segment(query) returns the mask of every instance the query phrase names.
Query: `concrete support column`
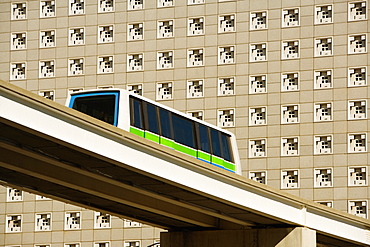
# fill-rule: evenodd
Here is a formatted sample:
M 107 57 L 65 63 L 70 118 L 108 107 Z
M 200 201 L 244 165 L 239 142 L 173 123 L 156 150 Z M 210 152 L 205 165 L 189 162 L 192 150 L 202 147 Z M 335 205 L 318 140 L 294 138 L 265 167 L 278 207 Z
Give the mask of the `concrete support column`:
M 244 247 L 316 247 L 316 231 L 302 227 L 298 227 L 296 228 L 262 229 L 242 230 L 225 230 L 205 231 L 183 232 L 169 232 L 161 233 L 161 247 L 223 247 L 227 246 Z

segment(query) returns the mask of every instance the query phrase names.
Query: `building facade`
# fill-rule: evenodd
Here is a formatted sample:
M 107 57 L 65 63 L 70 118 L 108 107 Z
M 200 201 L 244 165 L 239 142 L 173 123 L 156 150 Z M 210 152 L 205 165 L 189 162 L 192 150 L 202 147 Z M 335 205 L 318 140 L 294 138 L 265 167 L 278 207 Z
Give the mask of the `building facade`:
M 258 1 L 236 0 L 70 0 L 66 1 L 56 0 L 22 0 L 0 2 L 0 78 L 63 104 L 69 92 L 86 89 L 117 87 L 124 88 L 231 131 L 237 136 L 243 176 L 334 208 L 367 218 L 369 213 L 368 163 L 369 155 L 367 100 L 370 94 L 367 69 L 370 62 L 367 48 L 369 27 L 368 14 L 369 1 L 321 0 L 262 0 Z M 1 200 L 4 217 L 12 210 L 4 196 Z M 85 211 L 91 215 L 93 223 L 93 212 Z

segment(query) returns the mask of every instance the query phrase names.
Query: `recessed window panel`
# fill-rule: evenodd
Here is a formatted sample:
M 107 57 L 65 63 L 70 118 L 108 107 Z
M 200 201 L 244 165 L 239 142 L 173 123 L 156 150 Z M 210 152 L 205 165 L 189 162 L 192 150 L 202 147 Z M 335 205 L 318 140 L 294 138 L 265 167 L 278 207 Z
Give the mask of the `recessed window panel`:
M 172 114 L 172 122 L 174 134 L 174 140 L 177 142 L 193 148 L 196 148 L 195 141 L 194 125 L 192 121 L 191 121 L 181 117 L 174 114 Z
M 157 115 L 157 107 L 154 106 L 150 104 L 147 104 L 146 106 L 146 110 L 147 114 L 148 122 L 147 130 L 154 133 L 159 134 L 158 116 Z
M 199 125 L 199 129 L 200 145 L 200 149 L 205 152 L 210 153 L 211 153 L 210 146 L 210 141 L 209 136 L 208 129 L 207 127 L 203 125 Z

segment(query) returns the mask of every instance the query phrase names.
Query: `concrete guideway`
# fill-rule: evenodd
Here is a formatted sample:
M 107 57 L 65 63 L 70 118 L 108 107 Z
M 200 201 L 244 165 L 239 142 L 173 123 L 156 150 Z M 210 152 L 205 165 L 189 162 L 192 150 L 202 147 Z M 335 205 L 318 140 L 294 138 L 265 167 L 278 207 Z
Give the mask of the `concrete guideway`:
M 174 231 L 225 230 L 249 230 L 265 228 L 287 228 L 302 227 L 316 231 L 318 241 L 345 241 L 345 246 L 365 246 L 370 245 L 369 221 L 289 194 L 217 168 L 119 129 L 4 82 L 0 82 L 0 154 L 0 179 L 3 183 L 89 208 L 96 209 Z

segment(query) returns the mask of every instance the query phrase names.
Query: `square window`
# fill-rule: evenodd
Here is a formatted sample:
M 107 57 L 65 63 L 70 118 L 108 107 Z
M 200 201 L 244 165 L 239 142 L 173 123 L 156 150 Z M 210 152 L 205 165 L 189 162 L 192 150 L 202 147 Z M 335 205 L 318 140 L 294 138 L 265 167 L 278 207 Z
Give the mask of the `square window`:
M 50 231 L 51 229 L 51 215 L 50 213 L 47 213 L 43 214 L 36 214 L 36 220 L 35 231 Z
M 284 9 L 282 13 L 283 21 L 282 26 L 285 27 L 293 27 L 298 26 L 300 25 L 299 20 L 300 16 L 299 15 L 299 9 L 297 8 L 293 8 L 295 9 Z
M 220 33 L 229 32 L 234 32 L 235 30 L 235 15 L 226 15 L 224 16 L 220 16 L 219 19 L 219 31 Z
M 259 140 L 250 140 L 249 143 L 249 158 L 266 157 L 266 141 L 265 139 L 261 139 Z
M 266 171 L 256 171 L 258 172 L 253 171 L 251 172 L 249 172 L 249 179 L 251 179 L 257 182 L 264 184 L 266 184 Z
M 134 10 L 143 9 L 144 7 L 144 5 L 143 0 L 128 0 L 128 10 Z
M 203 66 L 204 59 L 203 58 L 203 49 L 191 49 L 193 50 L 188 50 L 188 67 L 201 66 Z
M 314 171 L 315 187 L 331 187 L 333 186 L 332 181 L 332 169 L 330 168 L 326 168 L 324 169 L 315 169 Z
M 190 5 L 195 4 L 203 4 L 204 2 L 204 0 L 188 0 L 188 4 Z
M 55 17 L 55 1 L 40 1 L 40 16 L 41 18 L 46 17 Z
M 267 123 L 266 118 L 266 107 L 259 107 L 255 108 L 250 108 L 249 111 L 249 125 L 264 125 Z
M 54 77 L 55 75 L 54 61 L 53 60 L 51 61 L 40 61 L 39 74 L 39 78 L 43 78 Z
M 316 71 L 314 72 L 315 80 L 315 86 L 314 84 L 315 89 L 320 89 L 331 88 L 332 86 L 332 71 L 330 70 L 326 70 L 322 71 Z
M 348 211 L 349 213 L 357 216 L 360 217 L 367 219 L 367 201 L 349 201 L 349 206 Z
M 115 72 L 114 71 L 114 65 L 113 56 L 105 56 L 103 57 L 99 57 L 98 60 L 98 74 L 111 73 Z
M 172 83 L 170 82 L 166 83 L 158 83 L 157 86 L 157 100 L 168 100 L 172 99 L 172 91 L 173 93 Z
M 69 14 L 72 15 L 77 15 L 84 14 L 84 0 L 69 0 L 70 6 Z
M 200 18 L 192 18 L 188 20 L 188 35 L 203 35 L 204 33 L 204 18 L 202 17 L 198 17 Z
M 98 0 L 98 12 L 100 13 L 109 12 L 113 12 L 114 10 L 114 0 Z
M 94 245 L 94 247 L 109 247 L 109 245 L 110 247 L 109 242 L 95 242 Z
M 283 41 L 282 44 L 282 59 L 294 59 L 299 58 L 299 41 L 295 40 L 297 41 Z
M 282 124 L 298 123 L 299 121 L 299 106 L 297 105 L 289 105 L 287 106 L 282 106 Z
M 333 202 L 331 201 L 315 201 L 320 204 L 328 207 L 333 208 Z
M 127 61 L 128 71 L 140 71 L 144 69 L 143 64 L 143 54 L 131 54 L 127 55 Z
M 170 38 L 174 36 L 173 33 L 174 28 L 172 19 L 168 21 L 159 21 L 158 24 L 158 38 Z
M 69 29 L 69 45 L 84 45 L 84 39 L 85 41 L 84 34 L 84 28 L 75 28 L 73 29 Z
M 258 76 L 250 76 L 250 92 L 251 94 L 260 93 L 266 93 L 267 91 L 266 85 L 267 87 L 266 80 L 266 75 L 260 75 Z
M 22 216 L 20 215 L 10 215 L 6 217 L 6 232 L 10 233 L 11 232 L 21 232 L 22 230 Z
M 190 98 L 203 97 L 203 80 L 192 80 L 187 82 L 187 93 L 188 91 L 187 97 Z
M 226 110 L 218 110 L 218 126 L 221 127 L 234 127 L 234 110 L 232 109 L 228 109 Z
M 362 119 L 366 119 L 367 117 L 366 112 L 367 114 L 366 107 L 366 100 L 358 100 L 354 101 L 349 101 L 348 104 L 348 119 L 351 120 Z
M 348 85 L 349 87 L 358 86 L 363 86 L 367 85 L 367 81 L 366 79 L 367 75 L 366 71 L 366 67 L 362 67 L 360 68 L 349 68 L 348 73 Z
M 250 47 L 250 62 L 262 61 L 266 61 L 267 59 L 266 43 L 261 43 L 263 44 L 251 44 Z
M 218 95 L 221 96 L 230 95 L 234 95 L 235 91 L 235 85 L 234 83 L 235 79 L 233 78 L 219 78 L 218 81 Z
M 65 214 L 65 230 L 72 230 L 81 229 L 81 213 L 79 212 L 68 212 L 66 213 Z
M 96 229 L 101 228 L 110 228 L 111 226 L 111 216 L 108 214 L 103 213 L 99 212 L 95 212 L 95 227 Z
M 41 31 L 40 34 L 40 48 L 55 47 L 55 30 L 50 30 L 46 31 Z
M 124 241 L 124 247 L 139 247 L 141 246 L 141 242 L 139 241 Z
M 10 68 L 10 80 L 21 80 L 26 79 L 26 63 L 22 63 L 23 62 L 19 63 L 11 63 Z
M 299 170 L 284 170 L 286 171 L 282 171 L 281 176 L 281 188 L 284 189 L 295 188 L 299 188 Z
M 158 0 L 158 7 L 169 7 L 174 6 L 174 0 Z
M 299 154 L 299 142 L 298 137 L 289 137 L 287 138 L 282 138 L 281 141 L 282 141 L 281 146 L 281 155 L 284 156 L 295 156 Z
M 55 95 L 54 91 L 41 91 L 40 90 L 39 95 L 45 98 L 50 100 L 54 100 L 54 93 Z
M 321 38 L 319 39 L 315 39 L 315 56 L 328 56 L 333 55 L 332 47 L 332 38 Z
M 127 86 L 127 90 L 135 94 L 142 96 L 143 94 L 143 85 L 141 84 L 137 84 L 135 85 L 129 85 Z
M 251 25 L 250 26 L 250 30 L 255 30 L 266 29 L 267 27 L 267 12 L 265 11 L 261 11 L 263 12 L 252 12 L 250 15 L 250 21 Z
M 84 59 L 82 58 L 77 58 L 75 59 L 69 59 L 69 69 L 68 74 L 69 76 L 82 75 L 84 74 Z
M 160 69 L 169 69 L 173 68 L 173 52 L 171 51 L 167 51 L 169 52 L 158 52 L 157 55 L 157 63 L 158 61 L 157 68 Z
M 348 170 L 348 185 L 351 186 L 367 186 L 367 168 L 365 167 L 349 167 Z
M 235 62 L 234 57 L 234 46 L 229 46 L 231 47 L 219 47 L 219 64 L 228 64 L 233 63 Z
M 314 153 L 317 154 L 331 154 L 332 152 L 332 137 L 330 136 L 315 136 L 314 139 L 315 146 L 314 147 Z
M 143 23 L 138 23 L 136 24 L 128 24 L 128 39 L 129 41 L 134 40 L 143 40 Z
M 366 53 L 367 49 L 366 44 L 366 34 L 362 34 L 358 35 L 349 35 L 348 40 L 348 53 L 351 54 L 362 53 Z
M 69 244 L 65 244 L 64 247 L 80 247 L 80 244 L 78 243 L 71 243 Z
M 124 219 L 124 227 L 127 228 L 135 228 L 140 227 L 143 225 L 140 223 L 135 221 Z
M 367 10 L 366 1 L 358 1 L 360 2 L 355 2 L 349 3 L 348 8 L 348 20 L 351 21 L 355 21 L 366 20 L 367 18 Z
M 331 121 L 332 119 L 332 104 L 330 103 L 317 103 L 314 105 L 315 109 L 315 121 Z
M 299 75 L 296 71 L 295 73 L 283 73 L 282 76 L 282 91 L 295 91 L 299 90 Z
M 203 111 L 190 111 L 192 112 L 187 112 L 188 115 L 192 117 L 196 118 L 200 120 L 203 120 L 203 115 L 204 115 Z
M 11 49 L 13 50 L 17 50 L 26 49 L 27 47 L 27 42 L 26 33 L 12 33 L 11 36 Z
M 111 85 L 105 85 L 103 86 L 98 86 L 97 89 L 101 89 L 105 90 L 106 89 L 110 89 L 114 87 Z
M 23 201 L 23 191 L 15 188 L 9 188 L 8 186 L 7 191 L 7 202 L 22 201 Z
M 349 134 L 348 137 L 348 152 L 353 153 L 362 152 L 366 152 L 367 148 L 366 138 L 366 134 L 364 133 L 362 134 Z
M 51 200 L 51 199 L 44 196 L 38 195 L 36 195 L 36 200 Z
M 11 4 L 12 12 L 12 20 L 22 20 L 27 18 L 27 4 L 26 2 L 22 2 L 20 3 L 13 3 Z
M 113 25 L 110 25 L 106 26 L 99 26 L 98 29 L 98 43 L 109 43 L 114 41 L 114 32 Z
M 315 9 L 315 24 L 321 24 L 332 23 L 333 21 L 333 16 L 332 5 L 327 5 L 325 6 L 316 6 Z

